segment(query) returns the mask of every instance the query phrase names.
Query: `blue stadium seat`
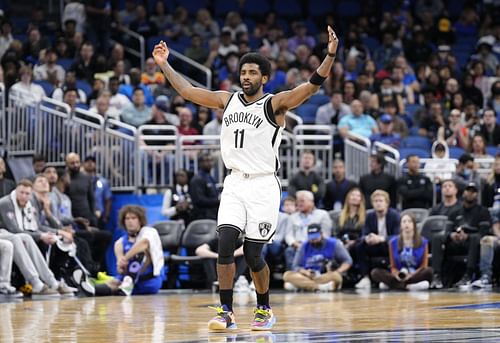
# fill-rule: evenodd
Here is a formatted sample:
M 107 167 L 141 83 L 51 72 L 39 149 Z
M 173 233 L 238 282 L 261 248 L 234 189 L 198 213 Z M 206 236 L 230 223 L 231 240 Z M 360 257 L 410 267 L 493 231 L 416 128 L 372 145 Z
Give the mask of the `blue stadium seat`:
M 302 118 L 305 124 L 310 124 L 315 122 L 316 113 L 318 106 L 313 104 L 307 104 L 307 103 L 301 105 L 294 110 L 291 111 L 294 112 Z
M 251 1 L 245 1 L 243 8 L 243 12 L 245 16 L 246 15 L 254 17 L 263 17 L 267 15 L 271 10 L 271 8 L 268 1 L 266 0 L 253 0 Z
M 467 0 L 454 0 L 448 2 L 448 6 L 447 7 L 448 13 L 452 19 L 455 19 L 459 17 L 464 7 Z
M 455 147 L 451 146 L 453 147 L 449 147 L 449 157 L 454 159 L 458 159 L 459 157 L 465 153 L 465 150 L 459 147 Z
M 431 154 L 429 150 L 418 148 L 402 148 L 399 150 L 400 154 L 400 159 L 406 159 L 408 155 L 412 155 L 413 154 L 418 156 L 421 158 L 430 158 Z
M 500 148 L 495 146 L 487 146 L 486 149 L 487 154 L 488 154 L 494 157 L 498 154 L 500 153 Z
M 238 1 L 230 0 L 215 0 L 214 5 L 214 12 L 215 16 L 220 17 L 225 17 L 228 12 L 233 11 L 239 12 L 239 5 Z
M 360 15 L 361 11 L 361 5 L 359 1 L 355 0 L 340 0 L 337 6 L 336 14 L 341 18 L 351 18 Z
M 363 45 L 367 48 L 372 52 L 377 48 L 380 46 L 380 42 L 375 38 L 368 36 L 361 38 Z
M 405 107 L 406 112 L 413 121 L 415 117 L 415 113 L 423 106 L 421 106 L 417 104 L 406 104 Z
M 73 63 L 74 63 L 74 59 L 68 58 L 60 58 L 62 59 L 58 59 L 57 64 L 63 67 L 65 71 L 68 71 Z
M 408 136 L 402 140 L 401 145 L 402 148 L 418 148 L 426 150 L 430 150 L 432 145 L 431 141 L 427 137 L 419 136 Z
M 40 85 L 43 89 L 45 93 L 45 95 L 50 97 L 52 94 L 55 88 L 49 81 L 45 80 L 34 80 L 33 83 Z
M 83 80 L 77 80 L 76 82 L 76 86 L 77 88 L 82 90 L 87 96 L 87 97 L 91 94 L 92 90 L 92 89 L 91 85 L 87 82 Z
M 311 96 L 307 102 L 309 104 L 311 104 L 319 106 L 323 105 L 329 102 L 330 101 L 330 97 L 326 95 L 320 94 L 315 94 Z
M 190 16 L 195 17 L 198 10 L 199 10 L 203 8 L 207 8 L 209 4 L 209 2 L 205 0 L 193 0 L 185 1 L 177 0 L 176 2 L 177 6 L 181 6 L 185 8 L 188 12 Z
M 308 0 L 307 3 L 309 16 L 314 17 L 322 17 L 330 13 L 334 13 L 334 6 L 333 1 L 329 0 Z
M 302 10 L 300 4 L 297 0 L 275 0 L 274 5 L 274 10 L 277 14 L 279 16 L 289 18 L 297 18 L 301 16 L 302 12 Z
M 307 33 L 310 35 L 314 36 L 318 34 L 319 32 L 318 27 L 315 21 L 309 19 L 304 22 L 307 29 Z M 326 33 L 326 26 L 322 28 Z

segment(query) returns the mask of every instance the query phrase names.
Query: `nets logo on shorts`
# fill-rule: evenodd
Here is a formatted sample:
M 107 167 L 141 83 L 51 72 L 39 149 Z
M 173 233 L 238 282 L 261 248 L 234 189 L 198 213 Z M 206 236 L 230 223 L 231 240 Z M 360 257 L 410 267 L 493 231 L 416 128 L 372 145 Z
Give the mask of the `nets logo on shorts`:
M 261 223 L 259 223 L 259 231 L 262 237 L 266 237 L 271 229 L 272 225 L 271 223 L 263 222 Z

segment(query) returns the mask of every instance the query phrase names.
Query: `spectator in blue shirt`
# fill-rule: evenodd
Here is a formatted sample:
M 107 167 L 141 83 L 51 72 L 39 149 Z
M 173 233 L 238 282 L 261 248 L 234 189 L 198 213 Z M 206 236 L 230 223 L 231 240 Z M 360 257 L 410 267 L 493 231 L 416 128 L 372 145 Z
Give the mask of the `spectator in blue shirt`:
M 132 68 L 129 73 L 130 77 L 130 84 L 122 84 L 119 88 L 118 93 L 126 95 L 129 99 L 133 101 L 133 95 L 137 88 L 141 88 L 144 92 L 145 102 L 147 106 L 151 106 L 154 102 L 154 98 L 151 89 L 147 86 L 141 83 L 141 76 L 142 74 L 140 70 L 136 68 Z
M 98 219 L 98 225 L 100 229 L 104 229 L 109 219 L 111 211 L 112 199 L 112 194 L 110 185 L 108 180 L 101 176 L 97 175 L 96 168 L 96 158 L 93 156 L 87 156 L 84 161 L 83 167 L 85 172 L 92 178 L 92 183 L 94 187 L 95 197 L 95 209 L 96 215 Z
M 387 114 L 383 114 L 379 120 L 379 127 L 380 131 L 379 133 L 375 133 L 370 136 L 370 139 L 373 143 L 377 141 L 390 146 L 394 148 L 399 148 L 401 142 L 401 138 L 399 134 L 393 132 L 394 128 L 393 119 L 391 115 Z
M 363 113 L 363 107 L 362 103 L 358 100 L 354 100 L 351 104 L 352 113 L 345 116 L 341 119 L 338 125 L 340 134 L 344 139 L 349 133 L 353 133 L 368 138 L 374 133 L 378 132 L 376 121 L 370 116 Z

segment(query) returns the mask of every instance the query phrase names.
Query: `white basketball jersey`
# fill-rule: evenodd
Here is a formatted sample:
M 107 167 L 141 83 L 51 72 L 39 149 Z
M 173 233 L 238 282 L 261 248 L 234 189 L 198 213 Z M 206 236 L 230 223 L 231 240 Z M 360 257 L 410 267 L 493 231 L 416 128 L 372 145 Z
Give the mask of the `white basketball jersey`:
M 242 92 L 237 92 L 232 94 L 226 107 L 222 118 L 221 139 L 221 155 L 226 168 L 233 170 L 238 170 L 244 173 L 251 174 L 273 173 L 277 171 L 280 165 L 278 151 L 281 140 L 282 132 L 283 128 L 276 124 L 271 118 L 275 119 L 273 113 L 268 113 L 271 109 L 271 102 L 272 94 L 266 94 L 261 98 L 253 102 L 249 103 L 244 99 Z

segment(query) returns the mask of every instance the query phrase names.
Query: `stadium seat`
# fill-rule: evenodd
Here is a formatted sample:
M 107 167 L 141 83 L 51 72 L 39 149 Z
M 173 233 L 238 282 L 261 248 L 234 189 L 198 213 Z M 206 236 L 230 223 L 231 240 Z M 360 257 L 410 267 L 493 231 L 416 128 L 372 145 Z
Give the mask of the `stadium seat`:
M 308 99 L 307 103 L 319 106 L 321 106 L 329 102 L 331 98 L 326 95 L 320 94 L 314 94 Z
M 209 4 L 209 2 L 205 0 L 197 0 L 183 1 L 177 0 L 176 2 L 178 6 L 183 6 L 181 7 L 187 8 L 186 9 L 191 17 L 195 17 L 198 10 L 205 8 L 207 8 Z
M 302 12 L 302 10 L 300 4 L 297 0 L 275 0 L 274 5 L 274 10 L 277 14 L 279 16 L 289 18 L 297 18 L 301 16 Z
M 350 18 L 358 16 L 361 12 L 361 5 L 359 1 L 353 0 L 340 0 L 337 6 L 336 13 L 340 18 Z
M 184 223 L 181 221 L 161 221 L 152 225 L 158 232 L 162 245 L 165 260 L 165 264 L 168 270 L 167 273 L 167 288 L 175 288 L 176 284 L 176 279 L 178 272 L 178 268 L 174 268 L 176 267 L 170 263 L 170 259 L 171 255 L 176 253 L 180 245 L 181 236 L 184 229 Z
M 413 154 L 418 156 L 421 158 L 430 158 L 431 154 L 429 150 L 425 149 L 417 148 L 402 148 L 399 150 L 400 154 L 400 159 L 406 159 L 408 155 L 412 155 Z
M 305 124 L 310 124 L 315 122 L 316 114 L 316 113 L 318 106 L 313 104 L 309 104 L 307 103 L 301 105 L 292 111 L 293 112 L 294 112 L 302 118 Z
M 264 0 L 255 0 L 251 1 L 246 1 L 244 2 L 243 11 L 244 15 L 247 15 L 253 17 L 265 17 L 271 10 L 271 8 L 268 1 Z
M 429 211 L 428 209 L 420 208 L 409 208 L 404 210 L 403 210 L 400 215 L 401 217 L 406 214 L 410 214 L 414 216 L 416 220 L 417 224 L 423 223 L 425 220 L 429 215 Z
M 229 0 L 215 0 L 214 5 L 214 13 L 216 17 L 224 17 L 228 14 L 226 13 L 233 11 L 238 12 L 240 11 L 239 4 L 237 1 Z
M 210 241 L 216 237 L 217 222 L 215 220 L 207 219 L 199 219 L 201 220 L 196 220 L 190 223 L 184 231 L 181 238 L 181 242 L 180 246 L 188 251 L 188 255 L 184 256 L 179 254 L 180 251 L 170 257 L 171 261 L 177 263 L 182 263 L 187 262 L 191 263 L 196 262 L 201 262 L 203 258 L 193 255 L 195 249 L 199 246 Z
M 458 158 L 465 153 L 465 150 L 461 148 L 457 147 L 449 147 L 449 157 L 454 159 L 458 159 Z
M 329 0 L 310 0 L 306 2 L 308 3 L 307 4 L 309 16 L 314 17 L 322 17 L 326 15 L 334 12 L 334 6 L 333 1 Z
M 92 88 L 90 84 L 86 81 L 82 80 L 77 80 L 76 82 L 76 86 L 77 88 L 82 90 L 87 96 L 88 97 L 92 92 Z
M 63 67 L 65 71 L 68 71 L 73 63 L 74 63 L 74 59 L 68 58 L 60 58 L 62 59 L 58 59 L 57 64 Z
M 430 150 L 432 145 L 431 141 L 427 137 L 419 136 L 408 136 L 402 140 L 401 145 L 402 148 L 418 148 L 426 150 Z
M 416 113 L 421 107 L 423 107 L 417 104 L 406 104 L 405 106 L 406 114 L 408 114 L 413 121 Z
M 53 84 L 46 80 L 34 80 L 33 83 L 36 84 L 40 85 L 43 89 L 45 93 L 46 96 L 50 97 L 52 94 L 55 88 Z
M 431 242 L 434 235 L 440 234 L 444 233 L 448 219 L 448 217 L 444 215 L 435 215 L 433 216 L 428 216 L 424 221 L 422 226 L 421 235 L 426 238 Z
M 486 149 L 487 154 L 488 154 L 494 157 L 498 154 L 500 153 L 500 148 L 495 146 L 487 146 Z

